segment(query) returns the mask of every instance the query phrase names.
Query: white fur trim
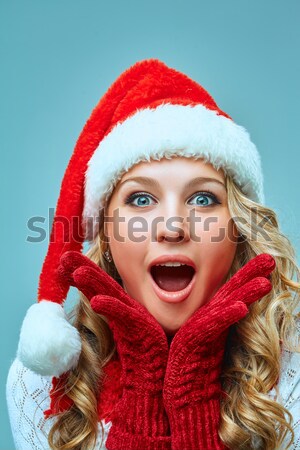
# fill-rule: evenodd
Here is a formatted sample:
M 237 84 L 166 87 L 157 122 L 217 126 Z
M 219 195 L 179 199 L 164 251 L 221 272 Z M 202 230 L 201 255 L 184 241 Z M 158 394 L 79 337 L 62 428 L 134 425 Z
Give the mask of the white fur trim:
M 154 109 L 149 108 L 140 110 L 123 122 L 116 125 L 112 130 L 100 143 L 89 162 L 85 183 L 85 202 L 83 216 L 85 222 L 97 216 L 105 201 L 123 174 L 138 163 L 143 161 L 158 160 L 164 157 L 183 156 L 196 158 L 202 158 L 213 165 L 216 169 L 223 168 L 237 183 L 242 189 L 245 194 L 255 201 L 264 203 L 263 186 L 263 179 L 260 156 L 247 131 L 242 127 L 236 124 L 230 119 L 204 107 L 203 105 L 189 106 L 163 104 Z
M 45 300 L 31 306 L 28 310 L 23 322 L 21 330 L 17 356 L 25 366 L 33 371 L 42 375 L 55 376 L 56 377 L 69 370 L 77 364 L 81 349 L 81 340 L 77 329 L 72 326 L 67 320 L 65 313 L 61 305 L 50 301 Z

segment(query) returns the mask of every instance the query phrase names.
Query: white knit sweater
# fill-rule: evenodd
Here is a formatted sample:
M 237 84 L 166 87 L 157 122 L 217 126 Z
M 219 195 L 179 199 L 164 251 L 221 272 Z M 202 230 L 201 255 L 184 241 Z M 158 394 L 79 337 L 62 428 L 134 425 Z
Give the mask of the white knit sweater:
M 48 433 L 54 419 L 44 420 L 43 411 L 49 408 L 49 391 L 51 387 L 51 377 L 47 377 L 38 375 L 25 368 L 19 360 L 15 359 L 9 371 L 6 391 L 8 408 L 12 431 L 15 444 L 16 450 L 36 450 L 49 449 L 47 438 Z M 282 356 L 282 366 L 279 386 L 280 398 L 276 399 L 281 403 L 290 411 L 293 416 L 293 426 L 295 434 L 295 440 L 289 450 L 300 450 L 300 353 L 293 353 L 284 349 Z M 105 444 L 111 423 L 106 424 L 102 422 L 104 429 L 103 435 L 99 424 L 98 439 L 95 449 L 100 450 L 106 449 Z M 276 392 L 273 388 L 269 393 L 270 398 L 275 398 Z M 254 440 L 256 448 L 259 448 L 259 440 Z M 285 449 L 288 439 L 286 437 L 285 444 L 279 450 Z M 103 441 L 101 445 L 101 437 L 103 437 Z

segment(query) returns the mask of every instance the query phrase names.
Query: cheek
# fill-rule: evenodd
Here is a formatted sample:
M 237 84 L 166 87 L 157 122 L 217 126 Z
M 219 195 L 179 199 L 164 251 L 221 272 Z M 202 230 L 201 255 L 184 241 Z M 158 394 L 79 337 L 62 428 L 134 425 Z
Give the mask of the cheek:
M 141 238 L 141 234 L 145 235 L 145 233 L 134 233 L 127 220 L 124 222 L 120 222 L 117 227 L 110 223 L 107 226 L 107 234 L 109 242 L 108 243 L 116 268 L 124 283 L 131 286 L 134 280 L 136 285 L 137 274 L 139 279 L 141 279 L 142 273 L 141 273 L 144 266 L 144 261 L 147 245 L 147 240 Z M 130 271 L 128 269 L 130 263 Z M 136 224 L 136 230 L 138 227 Z
M 210 294 L 216 291 L 223 283 L 227 276 L 235 256 L 237 245 L 237 231 L 234 224 L 229 215 L 218 217 L 217 220 L 212 221 L 210 216 L 208 221 L 203 221 L 201 229 L 198 227 L 198 234 L 202 240 L 199 242 L 200 248 L 199 254 L 200 256 L 201 281 L 207 286 L 207 289 L 211 290 Z
M 230 213 L 223 213 L 225 214 L 212 216 L 202 217 L 200 222 L 196 223 L 195 230 L 195 236 L 197 241 L 205 246 L 212 245 L 213 247 L 220 248 L 224 246 L 228 248 L 232 246 L 234 247 L 236 243 L 238 234 L 236 227 L 229 214 Z

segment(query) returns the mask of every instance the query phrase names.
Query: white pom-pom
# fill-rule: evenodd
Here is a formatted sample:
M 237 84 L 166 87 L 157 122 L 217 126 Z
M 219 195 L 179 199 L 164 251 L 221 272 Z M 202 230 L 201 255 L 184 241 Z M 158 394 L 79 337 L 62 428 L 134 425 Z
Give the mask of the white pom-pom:
M 71 325 L 68 321 L 62 306 L 53 302 L 44 300 L 31 306 L 28 310 L 22 325 L 17 355 L 21 362 L 28 368 L 33 371 L 42 375 L 53 376 L 58 376 L 76 366 L 81 350 L 81 340 L 78 330 Z

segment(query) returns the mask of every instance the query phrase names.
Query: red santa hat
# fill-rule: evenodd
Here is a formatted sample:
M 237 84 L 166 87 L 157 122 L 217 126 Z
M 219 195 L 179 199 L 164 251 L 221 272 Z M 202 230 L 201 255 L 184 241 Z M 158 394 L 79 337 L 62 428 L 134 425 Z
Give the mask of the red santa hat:
M 77 330 L 66 320 L 63 305 L 69 286 L 62 286 L 56 273 L 62 254 L 70 250 L 82 251 L 83 242 L 94 238 L 98 231 L 100 213 L 108 197 L 123 174 L 139 162 L 160 159 L 164 157 L 182 156 L 196 159 L 201 158 L 210 163 L 217 169 L 221 168 L 231 176 L 249 198 L 259 203 L 264 203 L 263 180 L 260 157 L 246 130 L 237 124 L 224 112 L 220 109 L 207 91 L 197 83 L 185 75 L 154 59 L 140 61 L 121 74 L 98 103 L 80 134 L 63 179 L 52 228 L 49 247 L 40 276 L 38 294 L 38 302 L 29 309 L 22 325 L 18 350 L 18 356 L 25 366 L 36 372 L 46 375 L 58 376 L 77 364 L 81 349 L 80 337 Z

